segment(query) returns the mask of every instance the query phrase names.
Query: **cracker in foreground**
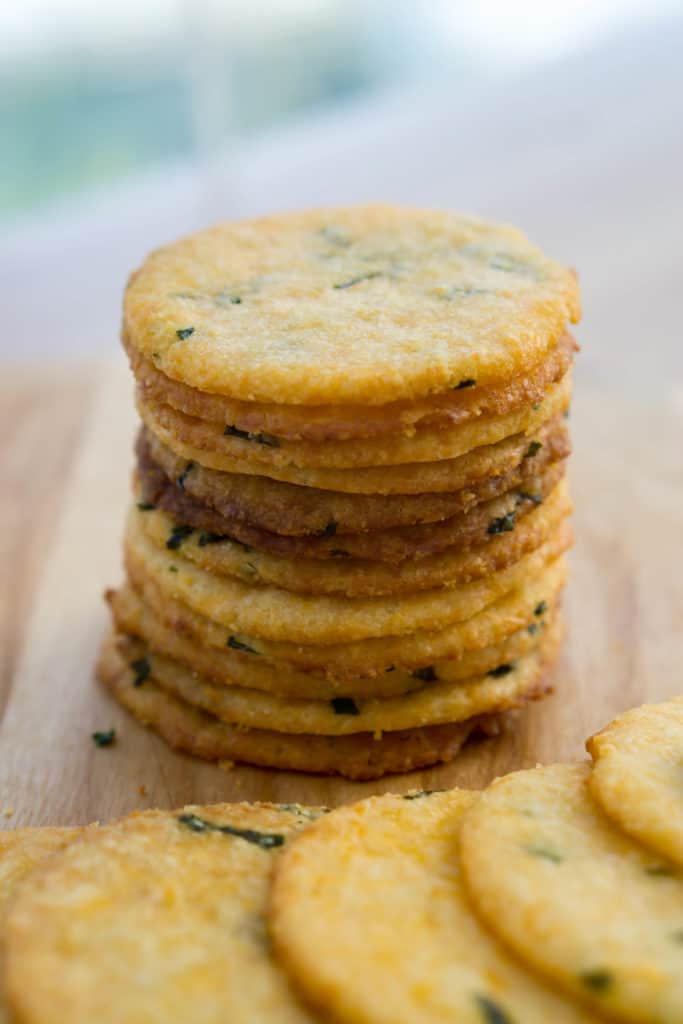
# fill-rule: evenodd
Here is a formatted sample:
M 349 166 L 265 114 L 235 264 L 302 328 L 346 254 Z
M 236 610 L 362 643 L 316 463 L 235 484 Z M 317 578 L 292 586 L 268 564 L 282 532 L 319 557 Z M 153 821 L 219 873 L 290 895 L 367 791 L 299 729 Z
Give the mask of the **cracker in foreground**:
M 303 1024 L 311 1019 L 292 996 L 286 979 L 270 955 L 263 917 L 273 859 L 291 834 L 309 823 L 317 812 L 293 806 L 285 810 L 271 805 L 226 804 L 171 812 L 147 811 L 94 831 L 57 857 L 19 897 L 7 921 L 7 990 L 10 1006 L 24 1024 L 109 1024 L 173 1021 L 209 1024 L 267 1021 L 276 1024 Z
M 683 867 L 683 806 L 681 799 L 683 780 L 683 697 L 666 702 L 639 707 L 625 713 L 588 741 L 587 747 L 595 762 L 590 782 L 591 792 L 611 819 L 625 832 Z
M 518 965 L 484 929 L 470 911 L 462 885 L 457 850 L 462 813 L 477 799 L 476 794 L 454 789 L 446 793 L 375 797 L 335 811 L 317 822 L 285 851 L 276 868 L 269 919 L 276 950 L 301 992 L 315 1006 L 339 1022 L 371 1024 L 509 1024 L 575 1024 L 593 1019 L 557 996 Z
M 651 1024 L 674 1024 L 683 1020 L 683 880 L 674 866 L 617 832 L 592 799 L 588 787 L 589 765 L 557 765 L 514 773 L 496 781 L 467 814 L 463 823 L 461 851 L 466 887 L 485 924 L 528 964 L 573 996 L 618 1019 Z
M 75 838 L 81 834 L 81 830 L 76 828 L 26 828 L 0 833 L 0 1024 L 10 1024 L 4 995 L 3 966 L 3 951 L 6 914 L 11 901 L 20 885 L 49 857 L 68 846 Z

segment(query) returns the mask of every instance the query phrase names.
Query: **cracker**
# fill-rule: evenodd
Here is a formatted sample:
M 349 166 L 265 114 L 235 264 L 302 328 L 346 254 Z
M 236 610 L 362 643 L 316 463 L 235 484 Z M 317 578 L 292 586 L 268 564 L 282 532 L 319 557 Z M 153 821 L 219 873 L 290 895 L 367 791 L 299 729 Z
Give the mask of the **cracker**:
M 475 423 L 457 428 L 463 435 L 459 441 L 450 440 L 440 443 L 437 436 L 421 448 L 415 438 L 398 441 L 383 454 L 378 443 L 372 448 L 372 442 L 339 442 L 339 445 L 364 446 L 358 451 L 346 451 L 337 457 L 328 450 L 333 443 L 319 445 L 318 465 L 301 467 L 295 463 L 304 459 L 291 453 L 292 445 L 305 443 L 289 442 L 287 448 L 225 436 L 218 430 L 207 427 L 200 421 L 189 424 L 181 423 L 181 414 L 175 413 L 168 407 L 151 407 L 138 399 L 137 408 L 144 423 L 157 438 L 178 456 L 211 469 L 235 473 L 267 476 L 273 479 L 309 487 L 352 493 L 425 493 L 442 489 L 453 490 L 451 474 L 462 473 L 457 461 L 481 448 L 488 448 L 520 433 L 531 436 L 547 421 L 562 413 L 568 408 L 571 396 L 571 375 L 567 376 L 549 391 L 544 401 L 519 413 L 511 413 L 496 419 L 495 423 Z M 336 468 L 329 459 L 344 463 Z M 243 450 L 235 450 L 238 443 Z
M 537 364 L 581 313 L 575 275 L 544 256 L 516 230 L 449 213 L 378 205 L 306 211 L 220 225 L 155 251 L 129 281 L 124 304 L 124 329 L 130 343 L 169 377 L 201 390 L 249 401 L 290 404 L 380 404 L 446 390 L 473 378 L 480 386 L 507 379 Z
M 528 490 L 533 478 L 545 473 L 549 466 L 568 456 L 570 449 L 566 424 L 555 422 L 538 431 L 534 447 L 525 438 L 515 445 L 517 456 L 515 465 L 491 465 L 488 476 L 468 480 L 463 477 L 462 486 L 451 492 L 401 495 L 344 494 L 275 481 L 266 477 L 226 473 L 208 469 L 180 458 L 143 427 L 137 443 L 138 474 L 148 502 L 157 503 L 165 491 L 177 501 L 192 499 L 220 514 L 226 521 L 223 532 L 229 532 L 234 522 L 289 536 L 318 536 L 325 533 L 331 522 L 335 523 L 335 535 L 379 530 L 437 522 L 468 511 L 477 504 L 488 501 L 520 485 Z
M 434 630 L 471 618 L 497 599 L 533 578 L 567 549 L 571 542 L 571 529 L 563 522 L 543 544 L 506 569 L 487 577 L 463 585 L 388 598 L 348 598 L 328 595 L 318 596 L 294 594 L 279 588 L 251 585 L 230 577 L 215 577 L 183 557 L 181 543 L 171 551 L 155 547 L 143 534 L 134 518 L 130 516 L 124 543 L 126 567 L 137 574 L 151 578 L 168 597 L 184 602 L 194 611 L 236 633 L 242 633 L 271 640 L 324 645 L 388 636 L 403 636 L 428 628 Z M 169 572 L 169 564 L 174 564 L 175 572 Z
M 591 792 L 612 820 L 629 835 L 683 867 L 683 817 L 681 813 L 681 783 L 683 776 L 683 698 L 676 698 L 666 702 L 642 706 L 626 712 L 589 740 L 587 747 L 595 762 L 590 781 Z
M 12 1008 L 24 1024 L 85 1024 L 130 1021 L 191 1021 L 196 1024 L 266 1020 L 275 1024 L 302 1024 L 313 1019 L 294 997 L 284 974 L 271 955 L 266 937 L 264 915 L 273 861 L 287 838 L 310 822 L 316 812 L 294 806 L 286 810 L 273 805 L 225 804 L 212 806 L 188 806 L 179 811 L 145 811 L 91 832 L 52 861 L 18 898 L 7 922 L 7 989 Z
M 270 904 L 269 923 L 276 950 L 302 995 L 327 1018 L 351 1024 L 509 1024 L 577 1024 L 594 1019 L 562 1000 L 526 971 L 485 931 L 471 911 L 463 887 L 457 851 L 462 814 L 477 799 L 475 794 L 456 789 L 441 793 L 375 797 L 335 810 L 317 822 L 290 846 L 277 862 Z
M 508 710 L 545 693 L 549 666 L 555 661 L 562 633 L 559 620 L 554 620 L 535 649 L 515 662 L 499 666 L 490 673 L 455 682 L 434 681 L 417 691 L 389 698 L 351 699 L 347 694 L 328 700 L 305 700 L 279 697 L 262 690 L 214 684 L 166 656 L 153 652 L 141 642 L 122 636 L 117 641 L 120 653 L 131 668 L 131 685 L 144 687 L 149 679 L 186 703 L 203 710 L 228 724 L 280 733 L 343 736 L 361 733 L 389 733 L 425 726 L 464 721 L 475 716 Z M 141 682 L 136 667 L 144 661 L 148 675 Z
M 461 854 L 467 888 L 484 922 L 530 966 L 591 1007 L 623 1020 L 652 1024 L 667 1024 L 683 1020 L 683 880 L 674 867 L 617 831 L 589 795 L 590 766 L 584 764 L 543 767 L 516 773 L 497 780 L 472 808 L 463 822 Z
M 172 696 L 151 680 L 142 687 L 131 686 L 131 669 L 110 641 L 104 647 L 98 667 L 99 678 L 120 704 L 128 709 L 138 720 L 158 734 L 173 748 L 209 761 L 239 762 L 278 769 L 341 776 L 358 781 L 379 778 L 386 774 L 405 772 L 453 760 L 471 734 L 497 735 L 506 716 L 491 715 L 461 723 L 427 727 L 375 736 L 367 733 L 339 737 L 285 734 L 263 730 L 250 730 L 228 725 Z
M 486 535 L 486 540 L 478 546 L 462 551 L 448 549 L 426 558 L 403 560 L 399 571 L 391 564 L 339 556 L 335 559 L 290 559 L 257 550 L 246 550 L 242 543 L 202 531 L 194 531 L 182 540 L 182 555 L 212 575 L 241 579 L 246 583 L 279 587 L 300 594 L 340 594 L 349 597 L 373 597 L 415 592 L 439 587 L 465 584 L 504 569 L 541 545 L 573 509 L 566 484 L 563 479 L 545 501 L 538 505 L 520 500 L 518 495 L 490 510 L 489 523 L 514 513 L 514 529 L 496 534 Z M 164 549 L 176 526 L 176 520 L 159 510 L 144 507 L 133 515 L 140 529 L 155 546 Z M 530 510 L 517 521 L 517 513 L 530 504 Z
M 402 434 L 410 437 L 420 425 L 449 426 L 483 415 L 501 414 L 520 406 L 541 401 L 548 387 L 564 376 L 578 347 L 570 334 L 565 334 L 552 351 L 528 371 L 494 387 L 470 387 L 450 390 L 423 400 L 398 402 L 377 406 L 312 406 L 278 405 L 242 401 L 197 390 L 166 376 L 129 344 L 124 332 L 123 341 L 142 395 L 159 403 L 167 404 L 188 415 L 229 425 L 253 434 L 264 434 L 292 440 L 328 441 Z
M 329 645 L 301 645 L 285 641 L 279 642 L 241 635 L 237 636 L 164 593 L 150 577 L 129 572 L 130 582 L 158 617 L 175 629 L 210 647 L 223 648 L 227 645 L 251 664 L 256 656 L 294 666 L 301 670 L 338 678 L 371 677 L 394 668 L 420 670 L 444 659 L 457 659 L 467 652 L 501 642 L 515 632 L 535 622 L 535 609 L 545 602 L 552 606 L 566 582 L 567 568 L 564 558 L 559 558 L 531 580 L 527 580 L 518 590 L 497 601 L 476 616 L 438 631 L 419 631 L 405 637 L 388 637 Z
M 5 922 L 9 907 L 20 886 L 46 859 L 63 849 L 82 833 L 78 828 L 25 828 L 0 833 L 0 1024 L 11 1024 L 4 993 L 4 964 Z
M 501 643 L 464 653 L 459 659 L 436 663 L 414 673 L 397 669 L 367 677 L 337 678 L 302 672 L 287 664 L 272 662 L 263 657 L 247 658 L 239 651 L 224 645 L 219 648 L 209 646 L 189 629 L 178 630 L 159 617 L 129 585 L 107 594 L 117 632 L 140 638 L 151 651 L 170 657 L 217 685 L 240 686 L 262 690 L 277 696 L 313 700 L 327 700 L 344 695 L 356 698 L 391 697 L 420 689 L 434 681 L 457 682 L 474 675 L 485 674 L 501 665 L 515 661 L 533 650 L 556 612 L 547 607 L 542 614 L 533 616 L 533 622 Z
M 152 431 L 163 439 L 170 438 L 170 448 L 177 450 L 176 445 L 188 446 L 200 452 L 199 463 L 209 465 L 217 458 L 228 460 L 223 468 L 236 472 L 259 473 L 277 478 L 280 471 L 322 469 L 326 471 L 435 462 L 458 458 L 479 447 L 495 444 L 507 437 L 537 429 L 547 416 L 565 409 L 571 394 L 571 374 L 550 387 L 542 401 L 501 414 L 483 417 L 448 427 L 424 427 L 409 438 L 399 435 L 372 439 L 319 442 L 281 440 L 269 435 L 249 435 L 245 437 L 222 424 L 188 416 L 167 405 L 156 403 L 137 392 L 137 407 L 142 419 Z

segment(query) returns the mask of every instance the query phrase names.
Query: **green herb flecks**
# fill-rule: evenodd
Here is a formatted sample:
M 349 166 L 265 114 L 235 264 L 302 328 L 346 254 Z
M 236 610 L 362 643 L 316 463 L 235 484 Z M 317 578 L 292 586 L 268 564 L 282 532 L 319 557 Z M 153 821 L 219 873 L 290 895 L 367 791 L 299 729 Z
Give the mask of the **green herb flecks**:
M 527 628 L 528 634 L 534 636 L 538 631 L 538 624 L 532 622 Z
M 202 547 L 222 542 L 227 539 L 220 535 L 202 530 L 198 538 L 198 546 Z
M 412 677 L 427 682 L 432 682 L 437 681 L 438 677 L 434 666 L 430 665 L 416 670 L 411 673 Z
M 171 550 L 175 550 L 179 549 L 183 542 L 193 533 L 193 529 L 190 525 L 179 524 L 174 526 L 169 537 L 166 542 L 167 549 Z
M 141 511 L 148 511 L 155 510 L 156 506 L 151 503 L 141 501 L 137 503 L 137 508 Z
M 256 655 L 258 652 L 247 644 L 239 640 L 233 635 L 228 637 L 227 646 L 232 649 Z
M 414 800 L 429 796 L 439 792 L 443 792 L 444 791 L 433 789 L 424 789 L 410 792 L 403 794 L 402 797 L 405 800 Z
M 329 812 L 327 808 L 311 808 L 294 803 L 277 804 L 279 810 L 289 813 L 306 820 L 315 821 L 322 815 Z
M 111 746 L 115 743 L 116 737 L 115 729 L 113 728 L 107 731 L 97 731 L 91 734 L 91 737 L 95 745 L 99 748 L 103 748 Z
M 338 697 L 332 699 L 330 703 L 335 715 L 347 715 L 356 716 L 360 714 L 360 710 L 354 700 L 348 697 Z
M 316 536 L 323 537 L 330 537 L 335 535 L 337 531 L 338 524 L 335 520 L 330 520 L 327 524 L 323 530 L 318 532 Z
M 672 941 L 678 944 L 683 945 L 683 929 L 681 929 L 671 933 L 670 937 Z
M 514 510 L 494 519 L 489 524 L 487 530 L 487 535 L 495 535 L 513 531 L 515 524 L 516 514 Z
M 276 448 L 280 447 L 280 441 L 275 437 L 271 435 L 263 433 L 255 433 L 243 430 L 231 425 L 227 425 L 223 432 L 224 436 L 228 436 L 235 437 L 240 439 L 258 443 L 265 446 Z
M 643 872 L 650 877 L 676 877 L 677 873 L 673 866 L 662 862 L 646 865 Z
M 466 389 L 471 387 L 476 386 L 477 381 L 472 378 L 466 378 L 461 380 L 458 384 L 454 386 L 453 390 L 459 390 Z
M 179 340 L 185 340 L 195 333 L 195 327 L 184 327 L 186 328 L 177 329 L 176 334 Z
M 527 501 L 533 503 L 534 505 L 538 505 L 542 504 L 543 499 L 540 494 L 535 494 L 525 491 L 519 491 L 518 496 L 521 501 Z
M 543 446 L 541 442 L 534 440 L 528 446 L 525 453 L 525 458 L 534 457 L 540 450 Z
M 487 996 L 478 994 L 474 997 L 481 1014 L 484 1024 L 514 1024 L 512 1018 L 504 1011 L 500 1005 Z
M 267 850 L 282 846 L 286 840 L 283 835 L 275 833 L 263 833 L 255 830 L 239 828 L 229 825 L 222 825 L 207 821 L 196 815 L 188 813 L 180 815 L 178 819 L 179 823 L 195 833 L 201 833 L 215 832 L 243 839 L 257 846 L 262 849 Z
M 222 306 L 239 305 L 243 302 L 241 295 L 230 289 L 224 288 L 214 296 L 214 301 L 217 305 Z
M 177 566 L 173 564 L 169 564 L 168 568 L 169 572 L 176 573 L 179 571 Z
M 614 982 L 614 976 L 607 970 L 598 968 L 582 972 L 579 977 L 584 986 L 591 991 L 597 993 L 603 993 L 609 990 Z
M 534 610 L 534 616 L 542 616 L 548 609 L 548 605 L 546 601 L 542 599 L 536 606 Z
M 489 261 L 489 265 L 492 269 L 525 277 L 537 280 L 538 276 L 536 268 L 529 264 L 514 258 L 507 253 L 503 252 L 499 252 L 494 254 Z
M 511 673 L 515 667 L 514 663 L 504 663 L 497 666 L 488 672 L 488 676 L 495 678 L 503 677 Z
M 141 686 L 148 678 L 151 672 L 151 666 L 148 657 L 144 656 L 131 662 L 130 666 L 134 673 L 132 685 L 135 687 Z
M 532 856 L 543 859 L 555 864 L 562 863 L 563 857 L 556 851 L 546 845 L 536 844 L 529 844 L 524 848 L 526 852 Z
M 330 225 L 321 229 L 319 233 L 329 244 L 341 248 L 349 248 L 351 241 L 344 228 L 334 225 Z
M 381 276 L 382 272 L 378 270 L 360 274 L 343 282 L 334 284 L 333 287 L 336 290 L 342 290 L 350 288 L 362 282 L 374 279 Z
M 184 469 L 176 481 L 177 486 L 181 489 L 184 489 L 185 482 L 188 476 L 196 466 L 196 462 L 190 460 L 186 465 Z

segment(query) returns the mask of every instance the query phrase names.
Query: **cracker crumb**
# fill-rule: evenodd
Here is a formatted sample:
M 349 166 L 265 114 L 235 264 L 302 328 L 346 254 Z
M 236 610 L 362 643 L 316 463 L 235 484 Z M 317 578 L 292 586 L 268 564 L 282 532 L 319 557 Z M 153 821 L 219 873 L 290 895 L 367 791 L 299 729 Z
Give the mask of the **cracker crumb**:
M 144 797 L 147 796 L 148 790 L 147 792 L 147 787 L 143 784 L 141 784 L 138 788 L 138 792 L 140 796 Z
M 12 806 L 4 808 L 3 813 L 5 818 L 10 818 L 14 815 L 15 811 L 15 810 Z

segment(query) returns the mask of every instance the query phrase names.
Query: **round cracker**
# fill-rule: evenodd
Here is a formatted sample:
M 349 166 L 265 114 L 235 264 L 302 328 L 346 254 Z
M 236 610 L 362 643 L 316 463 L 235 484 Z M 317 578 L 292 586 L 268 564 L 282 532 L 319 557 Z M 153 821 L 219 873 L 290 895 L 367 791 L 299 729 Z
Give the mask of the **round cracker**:
M 457 851 L 462 815 L 477 798 L 475 794 L 456 789 L 441 793 L 375 797 L 335 810 L 317 822 L 290 846 L 276 866 L 270 904 L 269 923 L 276 950 L 301 994 L 325 1016 L 345 1024 L 506 1024 L 513 1021 L 528 1024 L 577 1024 L 594 1019 L 565 1002 L 526 971 L 485 931 L 471 911 L 463 886 Z
M 652 1024 L 683 1020 L 683 881 L 674 868 L 616 830 L 592 800 L 588 787 L 590 767 L 584 764 L 543 767 L 515 773 L 497 780 L 472 808 L 463 822 L 461 853 L 467 888 L 485 923 L 529 965 L 593 1008 L 624 1020 Z
M 299 467 L 287 455 L 288 449 L 274 448 L 268 443 L 245 441 L 213 431 L 197 420 L 195 430 L 179 423 L 181 415 L 165 407 L 152 408 L 138 400 L 137 407 L 144 424 L 165 445 L 182 458 L 214 470 L 251 475 L 265 475 L 273 479 L 314 488 L 351 493 L 424 493 L 441 490 L 453 490 L 453 476 L 463 473 L 458 461 L 481 448 L 488 448 L 520 433 L 531 436 L 546 422 L 564 412 L 569 406 L 571 395 L 571 374 L 549 391 L 544 401 L 522 411 L 510 413 L 493 422 L 466 424 L 458 429 L 464 433 L 460 442 L 429 443 L 428 447 L 420 449 L 415 439 L 405 439 L 399 455 L 399 441 L 388 456 L 382 456 L 379 445 L 371 451 L 371 442 L 339 442 L 339 444 L 363 446 L 362 454 L 344 454 L 334 459 L 345 464 L 340 468 L 329 463 L 311 467 Z M 330 444 L 319 444 L 321 462 Z M 225 442 L 237 442 L 245 449 L 238 453 L 235 446 Z M 272 461 L 265 461 L 264 451 L 271 453 Z M 253 457 L 256 447 L 261 455 L 260 461 Z
M 502 414 L 513 408 L 541 401 L 548 387 L 564 376 L 578 347 L 569 333 L 565 334 L 554 348 L 526 373 L 521 374 L 496 387 L 471 386 L 450 390 L 423 400 L 398 402 L 377 406 L 316 406 L 276 405 L 245 401 L 200 391 L 166 376 L 129 344 L 124 332 L 123 342 L 129 356 L 131 367 L 144 397 L 158 403 L 167 404 L 187 415 L 232 426 L 252 434 L 265 434 L 289 440 L 333 441 L 401 434 L 411 436 L 420 425 L 441 426 L 454 425 L 482 415 Z
M 271 480 L 266 477 L 226 473 L 208 469 L 178 457 L 144 427 L 137 441 L 137 470 L 146 503 L 157 503 L 166 492 L 168 501 L 187 503 L 192 499 L 218 513 L 226 520 L 222 530 L 229 532 L 234 522 L 289 536 L 325 536 L 334 522 L 335 536 L 432 523 L 451 518 L 518 486 L 533 487 L 533 479 L 545 473 L 550 466 L 567 457 L 571 449 L 565 423 L 554 421 L 537 433 L 533 443 L 522 438 L 517 445 L 517 462 L 513 465 L 490 465 L 488 475 L 467 481 L 454 492 L 401 495 L 365 495 L 334 493 Z
M 396 668 L 374 676 L 341 679 L 302 672 L 287 664 L 272 662 L 262 657 L 248 659 L 238 650 L 223 646 L 219 648 L 208 646 L 188 628 L 180 631 L 161 619 L 129 585 L 106 594 L 117 631 L 140 639 L 152 651 L 169 657 L 218 685 L 239 686 L 266 691 L 277 696 L 313 700 L 327 700 L 344 695 L 356 698 L 391 697 L 417 690 L 437 680 L 454 683 L 475 675 L 482 675 L 502 665 L 516 661 L 534 649 L 555 611 L 544 605 L 529 625 L 498 644 L 463 653 L 460 659 L 436 663 L 411 673 Z M 147 666 L 143 663 L 139 669 L 144 675 Z
M 414 595 L 376 598 L 349 598 L 327 595 L 303 595 L 268 586 L 254 586 L 230 577 L 215 577 L 181 555 L 179 548 L 170 552 L 175 572 L 169 572 L 169 550 L 158 548 L 147 539 L 132 515 L 128 523 L 124 543 L 126 566 L 137 574 L 151 578 L 165 594 L 188 605 L 191 609 L 231 631 L 273 640 L 315 645 L 326 645 L 387 636 L 403 636 L 428 628 L 434 630 L 471 618 L 503 595 L 521 586 L 526 579 L 533 578 L 571 545 L 571 528 L 563 522 L 543 544 L 506 569 L 487 577 L 459 586 L 422 591 Z
M 406 772 L 453 760 L 471 734 L 497 735 L 504 721 L 504 716 L 491 715 L 461 723 L 427 727 L 375 736 L 367 733 L 339 737 L 283 734 L 272 731 L 248 729 L 229 725 L 171 695 L 152 681 L 141 687 L 132 686 L 132 671 L 110 640 L 104 647 L 98 666 L 99 678 L 120 704 L 129 710 L 143 724 L 156 732 L 173 748 L 209 761 L 241 762 L 262 767 L 340 776 L 359 781 L 379 778 L 386 774 Z
M 510 635 L 534 622 L 534 611 L 545 603 L 551 605 L 556 602 L 567 578 L 567 562 L 561 557 L 515 591 L 495 602 L 476 616 L 438 631 L 418 631 L 407 636 L 376 638 L 333 645 L 302 645 L 234 634 L 164 593 L 152 579 L 129 569 L 130 583 L 159 617 L 173 628 L 210 647 L 223 648 L 227 645 L 250 662 L 261 655 L 269 660 L 294 666 L 301 670 L 338 678 L 372 677 L 397 667 L 409 670 L 420 670 L 444 659 L 457 659 L 467 652 L 501 642 Z M 169 569 L 175 564 L 170 559 Z
M 286 978 L 268 950 L 264 918 L 273 862 L 286 838 L 309 823 L 316 812 L 294 806 L 286 810 L 273 805 L 226 804 L 211 806 L 189 806 L 179 811 L 146 811 L 93 831 L 55 858 L 18 898 L 7 922 L 7 989 L 12 1007 L 24 1024 L 84 1024 L 129 1021 L 191 1021 L 196 1024 L 266 1020 L 275 1024 L 302 1024 L 313 1019 L 297 1001 Z
M 547 670 L 556 657 L 562 634 L 560 620 L 556 618 L 547 629 L 534 650 L 514 663 L 498 666 L 490 673 L 457 682 L 433 682 L 420 690 L 389 698 L 352 699 L 345 695 L 328 700 L 306 700 L 279 697 L 261 690 L 227 685 L 216 685 L 166 656 L 152 652 L 141 642 L 128 637 L 120 637 L 117 642 L 122 656 L 133 670 L 133 679 L 139 679 L 134 667 L 144 662 L 149 675 L 137 685 L 145 686 L 148 678 L 186 703 L 203 710 L 228 724 L 281 733 L 342 736 L 364 733 L 387 733 L 434 725 L 464 721 L 475 716 L 508 710 L 544 693 L 548 683 Z
M 571 393 L 571 378 L 569 374 L 548 389 L 542 401 L 501 414 L 483 417 L 448 427 L 424 427 L 410 437 L 399 435 L 374 439 L 319 442 L 281 440 L 269 435 L 236 435 L 232 427 L 225 428 L 223 424 L 188 416 L 167 405 L 157 403 L 137 393 L 136 404 L 143 422 L 163 440 L 171 438 L 171 449 L 177 450 L 176 445 L 190 446 L 201 453 L 198 462 L 208 465 L 207 458 L 225 458 L 229 464 L 224 467 L 234 472 L 259 473 L 277 478 L 279 471 L 321 469 L 325 471 L 429 463 L 458 458 L 479 447 L 498 443 L 505 438 L 536 429 L 547 416 L 547 410 L 560 411 L 568 404 Z
M 573 509 L 566 483 L 563 479 L 545 501 L 533 506 L 517 523 L 516 516 L 524 504 L 517 495 L 511 509 L 501 503 L 501 509 L 488 521 L 501 520 L 511 511 L 515 517 L 515 529 L 487 536 L 486 541 L 477 547 L 462 551 L 448 549 L 435 555 L 402 561 L 399 571 L 391 564 L 350 558 L 326 559 L 289 559 L 266 552 L 245 550 L 241 543 L 202 531 L 194 531 L 183 539 L 181 547 L 183 556 L 214 576 L 227 576 L 254 585 L 274 586 L 300 594 L 344 595 L 351 598 L 414 593 L 442 586 L 462 585 L 503 570 L 543 544 Z M 132 513 L 143 533 L 158 548 L 165 549 L 176 528 L 176 522 L 162 511 L 138 506 L 138 511 Z
M 587 742 L 587 747 L 595 762 L 590 781 L 591 792 L 614 822 L 630 835 L 683 867 L 683 819 L 680 794 L 683 775 L 683 697 L 657 704 L 645 705 L 626 712 Z
M 580 313 L 577 281 L 572 273 L 546 257 L 516 230 L 450 213 L 377 205 L 313 210 L 220 225 L 155 251 L 130 279 L 124 300 L 124 329 L 131 344 L 168 376 L 198 389 L 248 401 L 290 404 L 378 404 L 445 391 L 473 378 L 482 385 L 509 378 L 540 362 Z

